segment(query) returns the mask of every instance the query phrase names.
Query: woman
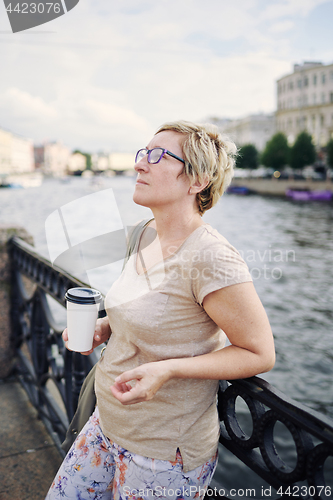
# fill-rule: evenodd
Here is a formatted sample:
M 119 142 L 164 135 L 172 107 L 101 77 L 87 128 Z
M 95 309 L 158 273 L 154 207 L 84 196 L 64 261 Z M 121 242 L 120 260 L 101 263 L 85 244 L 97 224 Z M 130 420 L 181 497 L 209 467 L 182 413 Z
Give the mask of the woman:
M 74 444 L 59 471 L 47 498 L 117 499 L 166 498 L 203 498 L 216 466 L 219 431 L 216 400 L 219 379 L 245 378 L 270 370 L 274 364 L 275 356 L 272 332 L 262 305 L 256 293 L 247 267 L 236 250 L 216 231 L 202 220 L 202 214 L 214 205 L 231 181 L 236 147 L 232 142 L 222 137 L 217 128 L 211 125 L 198 125 L 187 122 L 175 122 L 162 126 L 146 147 L 137 153 L 135 169 L 138 174 L 133 198 L 136 203 L 150 208 L 154 217 L 139 237 L 136 248 L 119 279 L 114 283 L 104 302 L 109 317 L 98 320 L 95 334 L 94 347 L 111 338 L 96 370 L 97 408 Z M 224 348 L 225 333 L 231 344 Z M 62 337 L 67 340 L 66 329 Z

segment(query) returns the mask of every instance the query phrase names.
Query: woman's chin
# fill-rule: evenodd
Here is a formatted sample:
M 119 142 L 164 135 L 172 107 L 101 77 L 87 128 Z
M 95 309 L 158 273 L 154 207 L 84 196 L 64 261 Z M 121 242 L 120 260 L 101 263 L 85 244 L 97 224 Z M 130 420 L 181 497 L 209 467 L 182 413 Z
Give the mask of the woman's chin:
M 133 200 L 135 204 L 147 207 L 149 207 L 149 206 L 142 196 L 141 197 L 138 193 L 134 193 L 133 196 Z

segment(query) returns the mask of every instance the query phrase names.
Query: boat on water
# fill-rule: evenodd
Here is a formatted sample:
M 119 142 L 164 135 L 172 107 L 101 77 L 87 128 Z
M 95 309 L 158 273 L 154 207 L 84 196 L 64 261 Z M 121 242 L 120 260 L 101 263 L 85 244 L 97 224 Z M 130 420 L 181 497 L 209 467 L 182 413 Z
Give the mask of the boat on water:
M 39 172 L 31 172 L 33 173 L 12 174 L 14 175 L 4 174 L 0 174 L 0 188 L 5 188 L 14 189 L 23 188 L 38 187 L 42 185 L 43 179 L 43 174 Z
M 24 187 L 20 184 L 16 183 L 0 183 L 0 188 L 18 189 L 22 189 Z
M 252 192 L 248 187 L 244 186 L 229 186 L 226 191 L 228 194 L 247 195 L 251 193 Z
M 293 200 L 298 201 L 331 201 L 333 198 L 333 192 L 329 190 L 312 190 L 304 188 L 288 188 L 285 193 L 287 197 Z

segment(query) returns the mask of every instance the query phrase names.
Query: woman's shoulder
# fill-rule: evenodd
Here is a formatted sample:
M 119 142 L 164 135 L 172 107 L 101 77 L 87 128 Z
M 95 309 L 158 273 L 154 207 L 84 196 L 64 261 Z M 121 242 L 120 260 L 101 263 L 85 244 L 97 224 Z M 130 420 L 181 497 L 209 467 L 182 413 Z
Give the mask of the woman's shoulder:
M 219 262 L 227 263 L 230 265 L 239 265 L 243 266 L 245 263 L 241 253 L 218 231 L 209 224 L 204 224 L 194 233 L 187 249 L 185 250 L 190 251 L 192 257 L 191 262 L 196 265 L 205 264 L 211 262 L 215 263 Z
M 192 243 L 193 247 L 197 247 L 198 249 L 202 248 L 203 249 L 208 248 L 212 246 L 218 248 L 229 249 L 233 251 L 237 251 L 229 241 L 218 231 L 209 224 L 206 223 L 199 227 L 200 231 L 198 235 L 194 238 Z

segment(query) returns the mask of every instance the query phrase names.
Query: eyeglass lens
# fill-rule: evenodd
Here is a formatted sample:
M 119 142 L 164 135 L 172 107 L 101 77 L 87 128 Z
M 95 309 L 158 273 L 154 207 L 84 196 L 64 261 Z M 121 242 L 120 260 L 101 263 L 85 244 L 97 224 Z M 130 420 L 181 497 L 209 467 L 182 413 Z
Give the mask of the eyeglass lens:
M 161 148 L 154 148 L 148 153 L 148 162 L 153 164 L 159 162 L 163 154 L 164 150 Z M 137 164 L 142 158 L 147 155 L 147 151 L 146 149 L 142 149 L 138 151 L 136 158 L 135 160 Z

